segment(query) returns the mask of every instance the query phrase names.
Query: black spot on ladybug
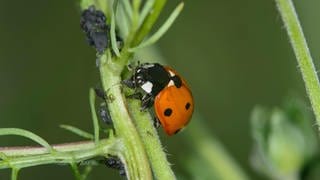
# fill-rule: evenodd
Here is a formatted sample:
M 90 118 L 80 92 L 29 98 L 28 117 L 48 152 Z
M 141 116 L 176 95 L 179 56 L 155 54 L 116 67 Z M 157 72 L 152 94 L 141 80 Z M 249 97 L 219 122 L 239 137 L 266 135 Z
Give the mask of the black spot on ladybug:
M 175 134 L 179 133 L 181 129 L 179 129 L 175 131 L 174 134 Z
M 176 75 L 170 78 L 174 81 L 174 85 L 178 88 L 180 88 L 182 86 L 182 82 L 179 76 Z
M 165 108 L 164 115 L 166 116 L 170 116 L 172 113 L 172 109 L 171 108 L 167 108 L 166 110 Z
M 190 107 L 191 105 L 188 101 L 185 106 L 185 108 L 187 111 Z

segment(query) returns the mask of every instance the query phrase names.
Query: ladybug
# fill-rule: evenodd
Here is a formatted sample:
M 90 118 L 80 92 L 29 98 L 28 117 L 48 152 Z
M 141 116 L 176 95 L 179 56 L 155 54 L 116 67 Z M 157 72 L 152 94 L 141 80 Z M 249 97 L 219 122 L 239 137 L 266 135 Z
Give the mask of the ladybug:
M 141 110 L 144 110 L 153 106 L 156 117 L 159 120 L 165 131 L 169 136 L 177 133 L 188 124 L 192 116 L 194 108 L 194 102 L 193 98 L 192 93 L 185 81 L 177 72 L 170 67 L 166 66 L 163 66 L 158 63 L 144 63 L 138 65 L 135 69 L 132 76 L 128 79 L 123 81 L 124 84 L 130 88 L 138 90 L 140 89 L 143 93 L 143 95 L 138 92 L 133 95 L 140 95 L 141 101 Z

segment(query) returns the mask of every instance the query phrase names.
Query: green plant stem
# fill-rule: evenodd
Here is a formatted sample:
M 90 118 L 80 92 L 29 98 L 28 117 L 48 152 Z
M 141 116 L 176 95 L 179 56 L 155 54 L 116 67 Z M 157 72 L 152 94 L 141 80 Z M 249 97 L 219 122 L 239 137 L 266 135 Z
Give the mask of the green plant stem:
M 152 118 L 148 112 L 144 112 L 140 111 L 141 103 L 137 100 L 128 100 L 129 108 L 130 113 L 131 113 L 138 131 L 140 136 L 142 140 L 148 156 L 153 172 L 156 179 L 160 179 L 171 180 L 176 178 L 171 168 L 169 163 L 168 163 L 166 155 L 163 149 L 157 132 L 153 124 Z
M 17 169 L 39 165 L 48 164 L 68 164 L 76 162 L 80 162 L 94 157 L 101 156 L 106 156 L 109 154 L 116 155 L 122 157 L 122 140 L 115 138 L 100 140 L 98 144 L 96 144 L 92 141 L 87 141 L 75 143 L 69 143 L 57 145 L 54 145 L 53 148 L 56 151 L 53 153 L 48 153 L 45 147 L 20 147 L 0 148 L 0 152 L 6 156 L 5 160 L 0 161 L 0 169 L 9 168 Z
M 140 110 L 140 105 L 137 103 L 134 105 L 130 103 L 128 104 L 121 90 L 121 74 L 134 53 L 129 51 L 130 48 L 139 44 L 151 30 L 166 2 L 166 0 L 156 0 L 141 26 L 139 20 L 140 16 L 139 12 L 141 1 L 135 0 L 131 2 L 133 6 L 132 11 L 130 30 L 128 36 L 125 38 L 124 45 L 118 57 L 111 55 L 110 51 L 106 51 L 104 55 L 100 57 L 100 74 L 103 88 L 108 97 L 106 102 L 111 116 L 113 120 L 116 136 L 122 138 L 124 143 L 124 157 L 128 173 L 130 179 L 151 179 L 152 177 L 151 171 L 149 163 L 151 164 L 154 174 L 157 179 L 176 179 L 167 160 L 156 131 L 152 125 L 150 116 L 146 113 L 143 115 L 135 116 Z M 129 10 L 129 4 L 124 1 L 122 1 L 128 5 L 124 6 Z M 148 128 L 148 135 L 145 134 L 146 128 Z M 127 110 L 131 108 L 131 112 Z M 154 136 L 150 137 L 149 138 L 150 134 Z
M 319 81 L 313 61 L 311 56 L 300 24 L 293 4 L 291 0 L 276 0 L 277 6 L 280 13 L 283 21 L 285 25 L 290 41 L 297 59 L 303 78 L 308 95 L 311 102 L 312 107 L 316 117 L 317 123 L 320 124 L 320 86 Z
M 113 124 L 116 131 L 116 136 L 122 138 L 124 143 L 124 149 L 125 159 L 127 160 L 126 164 L 128 168 L 129 173 L 127 173 L 129 179 L 152 179 L 151 170 L 148 161 L 147 156 L 140 138 L 134 125 L 132 118 L 129 113 L 127 107 L 126 99 L 122 93 L 120 86 L 121 82 L 121 78 L 120 78 L 123 67 L 116 63 L 111 59 L 107 59 L 107 55 L 103 55 L 100 60 L 101 60 L 100 68 L 100 72 L 102 84 L 107 96 L 107 102 L 109 111 L 111 116 L 113 120 Z
M 19 171 L 20 170 L 16 168 L 12 168 L 11 176 L 11 180 L 17 180 Z

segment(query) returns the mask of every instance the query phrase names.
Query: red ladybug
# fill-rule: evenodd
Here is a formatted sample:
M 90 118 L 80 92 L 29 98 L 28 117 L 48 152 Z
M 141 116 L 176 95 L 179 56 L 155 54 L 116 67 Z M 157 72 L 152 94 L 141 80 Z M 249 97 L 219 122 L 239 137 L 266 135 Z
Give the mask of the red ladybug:
M 144 63 L 139 65 L 135 68 L 134 72 L 130 79 L 122 81 L 124 84 L 131 88 L 135 89 L 137 88 L 142 90 L 144 94 L 141 99 L 142 102 L 141 107 L 143 111 L 153 105 L 155 113 L 158 119 L 163 127 L 165 131 L 168 135 L 172 135 L 177 133 L 188 124 L 192 116 L 194 108 L 194 102 L 193 97 L 191 91 L 185 81 L 176 71 L 171 68 L 167 66 L 163 66 L 157 63 Z

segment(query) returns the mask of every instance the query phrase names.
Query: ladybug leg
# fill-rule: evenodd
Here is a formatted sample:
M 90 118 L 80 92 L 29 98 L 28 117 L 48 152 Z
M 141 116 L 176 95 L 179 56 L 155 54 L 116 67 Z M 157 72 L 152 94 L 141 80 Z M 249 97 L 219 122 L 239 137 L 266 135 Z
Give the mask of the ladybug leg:
M 131 98 L 141 100 L 141 111 L 147 110 L 146 109 L 151 107 L 153 104 L 153 98 L 152 96 L 147 94 L 143 96 L 142 93 L 138 92 L 135 93 L 128 96 L 127 97 L 127 98 Z
M 136 93 L 126 96 L 128 98 L 136 99 L 141 100 L 143 97 L 141 93 L 140 92 L 136 92 Z
M 159 119 L 155 116 L 154 115 L 154 120 L 153 124 L 156 129 L 158 129 L 160 126 L 161 125 Z
M 136 84 L 134 80 L 131 78 L 129 79 L 128 79 L 121 81 L 121 83 L 132 89 L 135 89 L 136 88 Z
M 153 96 L 149 94 L 146 94 L 142 97 L 141 102 L 141 111 L 147 110 L 146 109 L 151 107 L 153 104 L 154 100 Z
M 134 65 L 131 63 L 127 65 L 127 69 L 130 71 L 133 71 L 134 69 Z
M 141 63 L 138 59 L 137 62 L 133 62 L 127 65 L 127 67 L 129 71 L 133 71 L 135 68 L 136 67 L 140 66 Z M 136 64 L 138 65 L 135 65 Z

